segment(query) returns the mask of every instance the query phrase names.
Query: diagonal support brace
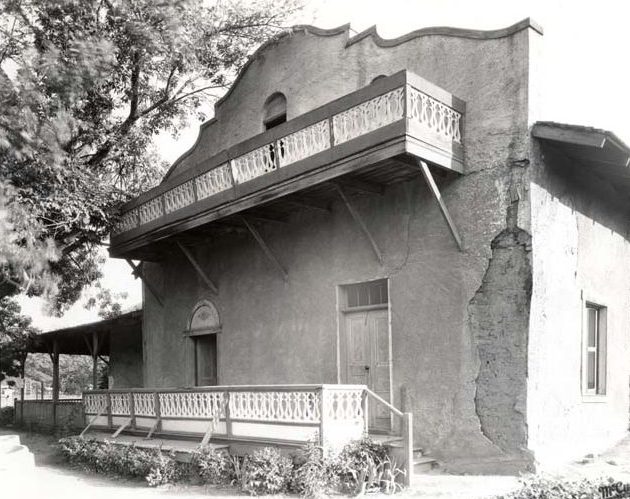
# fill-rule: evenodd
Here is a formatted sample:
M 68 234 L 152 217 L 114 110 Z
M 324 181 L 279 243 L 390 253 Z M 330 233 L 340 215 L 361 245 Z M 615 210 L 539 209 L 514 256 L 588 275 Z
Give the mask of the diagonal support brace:
M 256 229 L 245 217 L 241 216 L 240 218 L 242 222 L 247 228 L 251 234 L 258 243 L 263 251 L 267 257 L 277 269 L 281 274 L 284 280 L 288 282 L 288 274 L 279 261 L 265 242 L 262 237 Z
M 196 260 L 190 251 L 182 244 L 178 240 L 177 244 L 180 249 L 184 254 L 191 264 L 195 270 L 202 279 L 211 292 L 218 296 L 218 288 L 214 283 L 207 275 Z
M 463 246 L 462 241 L 456 226 L 455 225 L 446 206 L 429 168 L 425 161 L 418 160 L 418 165 L 422 173 L 422 174 L 438 204 L 442 214 L 460 251 L 463 251 Z
M 158 294 L 143 274 L 142 269 L 139 265 L 135 265 L 130 259 L 126 259 L 127 263 L 130 265 L 133 270 L 133 274 L 136 278 L 139 277 L 143 282 L 146 286 L 149 291 L 153 296 L 162 308 L 164 306 L 162 301 Z
M 382 254 L 375 240 L 372 236 L 366 225 L 358 212 L 350 202 L 343 189 L 338 183 L 333 183 L 334 187 L 338 193 L 352 217 L 359 226 L 364 235 L 368 240 L 378 260 L 379 264 L 383 265 L 383 259 Z

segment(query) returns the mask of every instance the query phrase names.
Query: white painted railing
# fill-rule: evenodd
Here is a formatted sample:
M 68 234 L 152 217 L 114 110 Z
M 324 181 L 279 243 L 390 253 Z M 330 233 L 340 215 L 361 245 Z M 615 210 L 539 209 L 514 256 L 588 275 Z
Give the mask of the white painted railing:
M 462 145 L 462 113 L 417 87 L 423 86 L 410 80 L 396 88 L 378 93 L 367 87 L 354 93 L 361 95 L 363 100 L 356 104 L 352 93 L 330 106 L 327 118 L 294 130 L 274 140 L 273 133 L 268 132 L 259 139 L 269 136 L 268 141 L 245 152 L 240 153 L 216 167 L 200 174 L 126 211 L 114 229 L 113 234 L 122 234 L 194 204 L 199 201 L 308 158 L 403 120 L 413 123 L 419 133 L 430 141 Z M 344 99 L 354 104 L 344 106 Z
M 210 433 L 216 438 L 230 440 L 244 440 L 299 444 L 314 440 L 330 449 L 339 448 L 351 440 L 361 438 L 367 431 L 367 419 L 365 399 L 365 387 L 360 385 L 274 385 L 270 386 L 223 386 L 173 390 L 101 390 L 84 392 L 83 397 L 86 424 L 114 431 L 121 426 L 138 431 L 155 431 L 166 433 L 204 436 Z

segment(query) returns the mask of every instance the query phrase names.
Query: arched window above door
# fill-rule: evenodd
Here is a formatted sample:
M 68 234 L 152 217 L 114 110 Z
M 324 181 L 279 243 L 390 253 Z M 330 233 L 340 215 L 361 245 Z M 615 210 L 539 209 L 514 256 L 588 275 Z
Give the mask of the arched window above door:
M 192 336 L 197 335 L 211 334 L 220 332 L 221 328 L 220 318 L 217 310 L 213 303 L 207 300 L 203 300 L 196 305 L 191 315 L 188 327 L 187 334 Z
M 286 112 L 287 106 L 287 100 L 283 93 L 278 92 L 271 95 L 266 101 L 264 105 L 263 122 L 266 131 L 287 121 L 287 116 Z

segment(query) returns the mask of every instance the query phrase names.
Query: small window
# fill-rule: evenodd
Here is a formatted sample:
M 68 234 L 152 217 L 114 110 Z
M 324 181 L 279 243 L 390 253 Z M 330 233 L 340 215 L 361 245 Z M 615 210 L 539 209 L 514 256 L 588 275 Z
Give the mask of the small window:
M 384 78 L 386 78 L 386 75 L 381 74 L 375 77 L 371 80 L 371 84 L 372 84 Z
M 604 395 L 606 392 L 606 381 L 607 319 L 607 310 L 604 306 L 587 303 L 585 313 L 585 328 L 583 342 L 584 349 L 583 356 L 583 392 L 587 395 Z
M 347 308 L 365 307 L 368 306 L 387 305 L 388 301 L 387 279 L 372 281 L 345 286 L 346 296 L 346 304 Z
M 269 97 L 265 103 L 264 108 L 263 123 L 266 131 L 287 121 L 286 108 L 286 97 L 281 93 L 275 93 Z

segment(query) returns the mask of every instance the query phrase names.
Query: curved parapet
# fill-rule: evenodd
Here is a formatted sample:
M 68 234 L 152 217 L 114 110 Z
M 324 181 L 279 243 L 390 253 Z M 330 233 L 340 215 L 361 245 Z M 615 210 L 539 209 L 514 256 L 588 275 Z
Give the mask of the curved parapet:
M 529 18 L 506 28 L 486 31 L 444 27 L 423 28 L 392 39 L 381 38 L 374 26 L 352 37 L 349 23 L 329 30 L 306 25 L 295 26 L 264 43 L 249 59 L 226 94 L 215 105 L 215 117 L 201 125 L 196 143 L 175 162 L 166 174 L 167 179 L 202 164 L 208 158 L 264 131 L 263 108 L 265 101 L 273 94 L 279 92 L 287 96 L 287 120 L 295 118 L 324 104 L 367 85 L 377 76 L 390 75 L 401 70 L 410 70 L 469 102 L 481 97 L 488 100 L 488 106 L 497 106 L 489 95 L 479 95 L 480 89 L 504 86 L 504 78 L 509 76 L 520 84 L 526 85 L 523 62 L 528 59 L 527 36 L 521 37 L 522 43 L 509 43 L 510 39 L 530 30 L 541 35 L 543 30 Z M 512 86 L 513 95 L 504 95 L 509 100 L 518 101 L 523 88 Z M 481 73 L 486 68 L 505 72 L 498 77 L 491 72 Z M 514 101 L 505 108 L 515 109 Z

